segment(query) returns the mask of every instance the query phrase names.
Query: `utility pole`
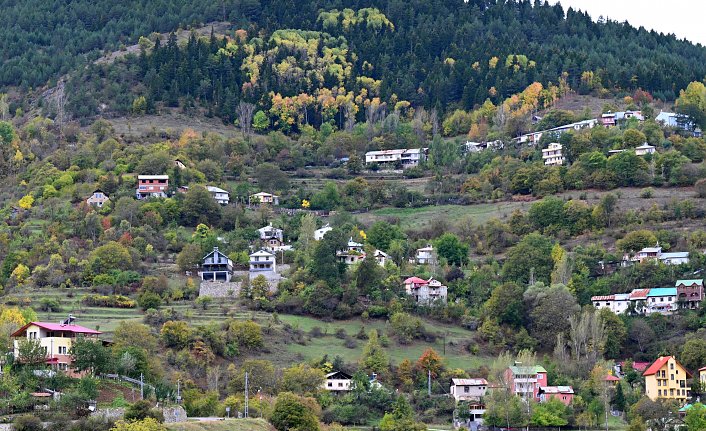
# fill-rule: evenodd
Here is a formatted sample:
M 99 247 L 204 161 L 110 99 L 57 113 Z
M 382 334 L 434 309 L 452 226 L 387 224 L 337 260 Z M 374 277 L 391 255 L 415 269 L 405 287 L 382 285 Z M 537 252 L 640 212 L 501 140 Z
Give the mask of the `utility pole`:
M 248 372 L 246 372 L 245 375 L 245 392 L 244 413 L 244 418 L 248 418 L 249 401 L 248 396 Z

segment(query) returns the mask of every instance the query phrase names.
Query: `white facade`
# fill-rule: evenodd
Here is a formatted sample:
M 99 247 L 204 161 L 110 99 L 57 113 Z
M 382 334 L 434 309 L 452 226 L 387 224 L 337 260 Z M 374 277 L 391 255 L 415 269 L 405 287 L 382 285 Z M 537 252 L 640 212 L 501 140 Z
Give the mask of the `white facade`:
M 635 148 L 635 154 L 639 156 L 643 156 L 649 154 L 654 154 L 655 152 L 655 147 L 648 144 L 649 143 L 645 143 Z
M 261 250 L 250 255 L 249 264 L 249 268 L 250 272 L 276 272 L 276 262 L 275 255 L 263 250 Z
M 408 296 L 412 297 L 417 304 L 429 305 L 435 302 L 447 303 L 447 286 L 444 285 L 439 281 L 432 278 L 426 280 L 416 277 L 410 277 L 404 281 L 405 286 L 405 290 Z
M 380 266 L 384 267 L 386 262 L 390 260 L 390 256 L 384 252 L 376 249 L 375 252 L 374 257 L 379 266 Z
M 668 315 L 677 310 L 678 306 L 677 301 L 677 292 L 675 287 L 668 288 L 659 288 L 651 289 L 647 297 L 646 308 L 645 314 L 652 314 L 656 313 Z
M 261 192 L 254 194 L 249 197 L 249 203 L 253 205 L 262 204 L 266 204 L 279 205 L 279 196 L 264 192 Z
M 211 186 L 207 186 L 206 188 L 217 202 L 222 205 L 227 205 L 229 202 L 229 192 L 217 187 Z
M 338 371 L 327 373 L 323 388 L 328 391 L 339 392 L 344 392 L 352 390 L 352 377 L 345 373 Z
M 477 379 L 452 379 L 450 389 L 450 393 L 457 402 L 462 401 L 479 400 L 486 394 L 488 387 L 488 383 L 485 379 L 479 378 Z
M 322 227 L 321 228 L 314 231 L 314 238 L 317 242 L 318 241 L 322 240 L 326 234 L 327 233 L 334 229 L 328 224 L 327 224 Z
M 417 264 L 432 264 L 435 260 L 434 248 L 430 245 L 426 246 L 426 247 L 418 249 L 416 253 L 415 258 Z
M 613 313 L 617 314 L 621 314 L 626 312 L 630 303 L 630 294 L 614 294 L 616 295 L 599 296 L 595 296 L 591 298 L 592 303 L 597 309 L 606 308 L 610 309 Z
M 672 265 L 689 264 L 689 252 L 662 252 L 662 248 L 658 245 L 657 246 L 644 248 L 638 252 L 635 256 L 631 258 L 631 261 L 636 262 L 642 262 L 646 260 L 657 260 L 667 265 Z
M 278 228 L 273 227 L 271 222 L 269 225 L 262 228 L 258 229 L 259 235 L 261 240 L 265 240 L 271 238 L 276 238 L 282 241 L 283 239 L 283 230 Z
M 346 248 L 337 252 L 337 257 L 339 261 L 348 265 L 351 265 L 363 260 L 365 257 L 365 253 L 363 248 L 363 244 L 355 242 L 351 237 L 348 242 Z
M 562 145 L 558 143 L 550 143 L 547 149 L 542 149 L 542 158 L 545 165 L 550 166 L 561 166 L 564 162 L 564 158 L 562 154 Z
M 366 153 L 366 164 L 379 163 L 377 164 L 401 163 L 403 168 L 418 166 L 420 162 L 426 159 L 426 148 L 419 148 L 415 149 L 397 149 L 391 150 L 371 151 Z

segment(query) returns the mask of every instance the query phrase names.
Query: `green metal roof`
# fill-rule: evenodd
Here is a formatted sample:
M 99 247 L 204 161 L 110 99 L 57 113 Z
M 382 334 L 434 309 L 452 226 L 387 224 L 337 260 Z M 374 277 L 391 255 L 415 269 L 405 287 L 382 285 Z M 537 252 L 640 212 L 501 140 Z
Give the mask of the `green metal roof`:
M 511 366 L 509 367 L 514 374 L 527 374 L 548 373 L 540 364 L 535 366 Z
M 675 286 L 677 286 L 681 284 L 687 285 L 687 286 L 695 284 L 701 286 L 703 286 L 703 279 L 691 279 L 687 280 L 677 280 L 675 284 Z

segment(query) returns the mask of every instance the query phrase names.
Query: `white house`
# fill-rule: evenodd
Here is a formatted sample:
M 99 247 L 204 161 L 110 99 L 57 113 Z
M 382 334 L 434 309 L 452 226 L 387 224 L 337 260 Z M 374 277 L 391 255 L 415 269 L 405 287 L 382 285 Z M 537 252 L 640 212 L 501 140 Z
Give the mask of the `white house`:
M 630 303 L 630 294 L 613 294 L 615 295 L 593 296 L 591 300 L 593 304 L 597 309 L 606 308 L 610 309 L 613 313 L 617 314 L 621 314 L 626 312 Z
M 528 133 L 513 139 L 515 142 L 522 143 L 528 143 L 529 145 L 533 145 L 539 142 L 544 133 L 550 133 L 558 135 L 571 130 L 576 130 L 576 131 L 587 128 L 592 128 L 599 122 L 596 118 L 582 121 L 561 126 L 546 130 Z
M 427 148 L 418 148 L 416 149 L 400 149 L 373 151 L 367 152 L 365 156 L 366 164 L 371 164 L 375 163 L 380 164 L 401 164 L 402 168 L 407 168 L 417 166 L 426 159 Z
M 269 225 L 262 228 L 258 229 L 261 244 L 266 251 L 276 251 L 287 250 L 291 249 L 291 246 L 285 245 L 283 239 L 283 230 L 272 226 L 272 222 Z
M 179 159 L 175 159 L 174 162 L 174 166 L 182 170 L 187 168 L 186 167 L 185 164 Z
M 461 401 L 479 400 L 484 397 L 488 389 L 488 384 L 487 380 L 482 378 L 460 379 L 455 378 L 451 380 L 450 393 L 453 396 L 457 403 Z
M 334 229 L 327 223 L 327 224 L 321 227 L 321 228 L 314 231 L 314 238 L 317 242 L 318 241 L 322 240 L 325 235 L 330 231 Z
M 435 260 L 434 248 L 430 245 L 426 245 L 428 246 L 418 249 L 417 249 L 415 257 L 417 264 L 432 264 Z
M 279 196 L 272 194 L 264 192 L 260 192 L 249 196 L 249 203 L 253 205 L 264 204 L 279 205 Z
M 352 388 L 352 376 L 346 373 L 339 371 L 335 371 L 325 375 L 324 389 L 329 391 L 338 392 L 350 391 Z
M 639 251 L 631 260 L 634 262 L 642 262 L 646 260 L 654 260 L 659 261 L 667 265 L 677 265 L 689 263 L 689 252 L 662 252 L 662 248 L 658 245 L 654 247 L 646 247 Z
M 229 202 L 229 192 L 220 188 L 213 186 L 206 186 L 206 188 L 217 202 L 222 205 L 227 205 Z
M 384 267 L 386 262 L 390 260 L 390 256 L 384 252 L 380 250 L 376 249 L 374 255 L 374 257 L 379 266 L 380 266 Z
M 351 237 L 348 242 L 345 249 L 337 251 L 337 257 L 339 261 L 348 265 L 351 265 L 363 260 L 366 255 L 363 248 L 363 244 L 355 242 Z
M 101 208 L 106 202 L 110 201 L 109 197 L 104 192 L 97 188 L 93 193 L 86 201 L 88 205 L 89 205 Z
M 649 154 L 654 154 L 655 152 L 655 147 L 648 144 L 649 143 L 645 143 L 635 148 L 635 154 L 639 156 L 643 156 Z
M 249 268 L 250 272 L 276 272 L 276 262 L 275 255 L 264 250 L 260 250 L 249 255 Z
M 676 287 L 668 287 L 664 288 L 652 288 L 647 296 L 646 310 L 646 314 L 651 314 L 655 313 L 664 314 L 670 314 L 678 308 L 677 299 L 677 292 Z
M 414 299 L 417 304 L 428 305 L 437 301 L 445 303 L 447 300 L 447 287 L 437 280 L 430 278 L 429 280 L 425 280 L 418 277 L 409 277 L 404 282 L 406 293 Z
M 545 165 L 550 166 L 561 166 L 564 162 L 564 158 L 562 154 L 562 145 L 558 143 L 550 143 L 546 149 L 542 149 L 542 158 Z
M 202 280 L 206 282 L 230 282 L 233 269 L 233 263 L 231 259 L 223 253 L 219 251 L 219 247 L 214 247 L 213 251 L 206 255 L 203 259 L 202 266 L 198 273 Z

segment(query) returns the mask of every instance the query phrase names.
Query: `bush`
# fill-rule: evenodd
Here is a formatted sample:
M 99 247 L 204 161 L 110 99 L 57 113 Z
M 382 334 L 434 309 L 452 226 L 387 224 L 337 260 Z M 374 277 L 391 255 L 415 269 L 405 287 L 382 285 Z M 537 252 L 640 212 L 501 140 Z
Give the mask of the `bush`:
M 15 431 L 40 431 L 44 429 L 43 425 L 40 419 L 33 415 L 23 415 L 16 418 L 13 423 L 11 428 Z
M 161 305 L 162 301 L 161 297 L 157 294 L 152 292 L 144 292 L 138 296 L 138 303 L 143 310 L 156 309 Z
M 357 347 L 357 343 L 354 338 L 348 337 L 345 340 L 344 347 L 345 345 L 346 348 L 353 349 Z
M 695 183 L 694 187 L 697 194 L 697 197 L 702 198 L 706 198 L 706 179 L 700 179 Z
M 89 295 L 83 297 L 81 301 L 83 305 L 89 306 L 100 307 L 123 308 L 136 308 L 136 302 L 128 297 L 120 295 Z M 150 308 L 156 308 L 155 306 Z
M 347 334 L 346 330 L 344 328 L 340 328 L 336 330 L 335 335 L 337 338 L 342 339 L 346 339 L 348 335 Z
M 134 403 L 127 408 L 125 412 L 124 419 L 127 421 L 138 421 L 147 418 L 153 418 L 162 424 L 164 421 L 164 414 L 159 410 L 153 409 L 150 401 L 146 400 L 141 400 Z
M 654 192 L 652 188 L 648 187 L 641 190 L 640 195 L 640 197 L 645 199 L 652 198 L 653 196 L 653 192 Z

